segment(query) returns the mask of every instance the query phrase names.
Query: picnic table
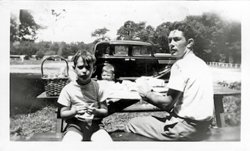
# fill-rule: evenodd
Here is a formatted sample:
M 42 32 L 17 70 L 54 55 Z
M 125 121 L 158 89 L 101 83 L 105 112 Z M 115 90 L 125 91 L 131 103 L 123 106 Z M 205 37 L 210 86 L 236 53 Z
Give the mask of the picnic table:
M 142 104 L 138 103 L 141 99 L 137 92 L 136 91 L 132 91 L 128 93 L 130 94 L 125 93 L 121 93 L 117 95 L 111 96 L 111 98 L 119 99 L 118 101 L 114 102 L 109 102 L 109 106 L 108 107 L 109 111 L 109 115 L 114 113 L 117 112 L 135 112 L 164 111 L 159 108 L 153 105 L 149 104 Z M 230 89 L 226 87 L 216 84 L 214 84 L 214 97 L 215 115 L 216 123 L 218 127 L 224 127 L 225 125 L 224 111 L 223 102 L 223 97 L 227 96 L 231 96 L 240 95 L 241 91 L 240 90 Z M 59 133 L 63 131 L 63 127 L 64 127 L 62 119 L 60 117 L 59 113 L 59 109 L 58 107 L 57 116 L 57 122 L 56 129 L 57 133 Z M 51 100 L 57 101 L 58 97 L 59 96 L 49 96 L 44 92 L 37 96 L 38 99 L 42 99 Z

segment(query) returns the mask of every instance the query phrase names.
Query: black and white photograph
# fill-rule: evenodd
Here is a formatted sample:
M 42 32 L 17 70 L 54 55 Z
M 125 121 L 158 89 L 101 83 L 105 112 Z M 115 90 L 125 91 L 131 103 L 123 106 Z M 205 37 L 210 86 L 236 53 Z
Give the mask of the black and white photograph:
M 194 150 L 247 150 L 247 144 L 249 124 L 248 113 L 249 108 L 247 86 L 250 82 L 247 76 L 249 52 L 247 52 L 249 40 L 249 13 L 250 3 L 246 1 L 97 1 L 23 1 L 0 1 L 0 14 L 4 21 L 1 27 L 1 48 L 2 54 L 1 89 L 3 98 L 1 102 L 2 108 L 0 112 L 3 125 L 0 132 L 2 142 L 7 142 L 0 145 L 0 151 L 20 149 L 25 150 L 67 150 L 71 149 L 104 150 L 183 150 L 190 146 Z

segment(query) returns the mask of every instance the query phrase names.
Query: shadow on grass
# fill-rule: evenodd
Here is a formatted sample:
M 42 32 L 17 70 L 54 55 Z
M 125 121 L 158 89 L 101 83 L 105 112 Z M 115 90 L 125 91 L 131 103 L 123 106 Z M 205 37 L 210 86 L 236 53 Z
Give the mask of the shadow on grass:
M 43 108 L 44 107 L 50 105 L 55 105 L 55 102 L 35 98 L 44 91 L 43 80 L 42 82 L 41 78 L 39 74 L 16 73 L 11 73 L 10 76 L 10 116 L 13 116 L 19 114 L 25 114 L 32 113 Z

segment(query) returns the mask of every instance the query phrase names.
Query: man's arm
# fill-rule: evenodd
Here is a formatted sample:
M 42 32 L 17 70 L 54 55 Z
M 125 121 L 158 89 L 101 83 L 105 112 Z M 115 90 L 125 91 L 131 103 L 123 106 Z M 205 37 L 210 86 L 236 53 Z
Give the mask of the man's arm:
M 151 87 L 145 82 L 138 82 L 137 84 L 138 92 L 143 99 L 149 103 L 154 105 L 164 110 L 169 110 L 175 103 L 178 99 L 183 93 L 183 92 L 177 90 L 169 89 L 167 95 L 163 96 L 155 93 L 151 91 Z
M 183 93 L 179 91 L 171 89 L 169 89 L 167 95 L 163 96 L 150 91 L 146 93 L 144 94 L 146 95 L 141 95 L 143 99 L 149 103 L 150 103 L 164 110 L 169 110 L 175 103 L 178 99 Z

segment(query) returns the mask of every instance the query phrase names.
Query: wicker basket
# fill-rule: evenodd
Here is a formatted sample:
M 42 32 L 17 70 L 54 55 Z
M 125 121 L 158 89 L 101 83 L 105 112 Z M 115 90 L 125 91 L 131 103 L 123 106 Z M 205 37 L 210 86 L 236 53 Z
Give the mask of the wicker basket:
M 48 96 L 59 96 L 60 93 L 63 87 L 68 83 L 69 79 L 69 68 L 67 60 L 66 60 L 63 58 L 59 56 L 52 56 L 48 57 L 42 61 L 41 68 L 41 72 L 42 76 L 41 78 L 43 79 L 45 91 Z M 45 61 L 49 59 L 57 59 L 55 58 L 59 58 L 64 61 L 65 61 L 67 69 L 66 74 L 68 74 L 64 77 L 53 77 L 45 76 L 43 70 L 43 66 Z

